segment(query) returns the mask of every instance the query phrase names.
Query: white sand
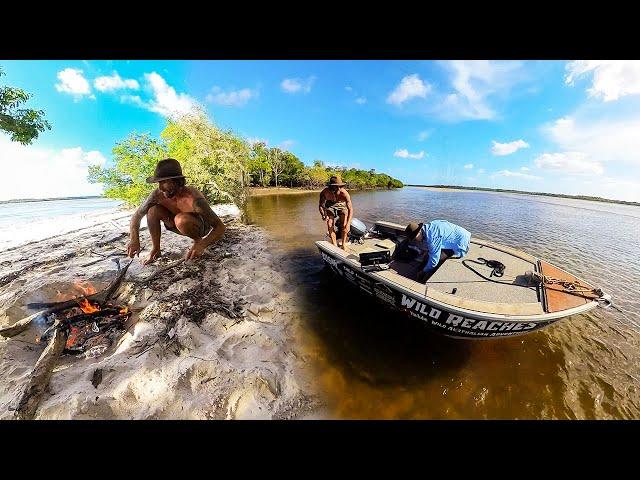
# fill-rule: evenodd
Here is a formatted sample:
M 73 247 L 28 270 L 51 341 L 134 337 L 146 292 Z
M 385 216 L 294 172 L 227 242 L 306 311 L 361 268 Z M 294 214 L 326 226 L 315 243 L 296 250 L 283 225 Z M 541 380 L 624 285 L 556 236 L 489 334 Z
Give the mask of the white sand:
M 141 231 L 141 243 L 148 247 L 131 266 L 117 300 L 140 310 L 137 322 L 108 353 L 93 360 L 63 355 L 53 375 L 48 392 L 41 401 L 36 418 L 51 419 L 202 419 L 313 418 L 321 407 L 304 366 L 307 360 L 297 349 L 294 339 L 299 314 L 294 295 L 296 287 L 280 269 L 270 253 L 269 240 L 262 231 L 236 222 L 228 226 L 224 240 L 209 249 L 219 258 L 191 261 L 162 274 L 149 285 L 132 282 L 151 274 L 158 266 L 143 267 L 141 260 L 149 250 L 148 231 Z M 25 307 L 26 303 L 53 300 L 57 291 L 67 293 L 76 280 L 92 280 L 97 289 L 103 288 L 116 274 L 116 264 L 107 259 L 82 267 L 101 258 L 90 254 L 89 249 L 108 254 L 126 246 L 130 212 L 69 234 L 32 243 L 0 253 L 0 325 L 11 324 L 32 312 Z M 38 324 L 13 339 L 0 339 L 0 419 L 13 418 L 13 411 L 43 346 L 31 344 L 43 325 Z M 190 239 L 163 231 L 163 264 L 181 257 L 192 243 Z M 96 369 L 102 369 L 103 381 L 95 388 L 90 379 Z M 238 212 L 234 206 L 215 206 L 220 216 Z M 189 308 L 196 309 L 204 308 L 202 323 Z

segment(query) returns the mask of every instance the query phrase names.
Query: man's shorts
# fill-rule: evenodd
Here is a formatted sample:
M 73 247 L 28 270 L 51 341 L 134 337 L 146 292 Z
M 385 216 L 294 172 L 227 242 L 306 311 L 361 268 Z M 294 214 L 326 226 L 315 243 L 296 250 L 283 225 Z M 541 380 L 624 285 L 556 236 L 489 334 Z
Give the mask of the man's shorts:
M 204 237 L 211 231 L 213 227 L 209 225 L 203 217 L 199 214 L 191 212 L 187 212 L 192 216 L 196 218 L 199 223 L 200 227 L 199 234 L 200 237 Z M 165 224 L 166 230 L 173 232 L 177 234 L 182 235 L 182 233 L 175 227 L 170 227 Z

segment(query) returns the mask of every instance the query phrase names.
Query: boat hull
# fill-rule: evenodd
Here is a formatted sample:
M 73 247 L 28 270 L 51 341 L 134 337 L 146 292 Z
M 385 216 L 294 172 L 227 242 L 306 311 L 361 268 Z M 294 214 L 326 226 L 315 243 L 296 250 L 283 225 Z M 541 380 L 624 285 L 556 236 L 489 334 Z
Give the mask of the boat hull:
M 441 334 L 454 338 L 477 339 L 488 339 L 521 335 L 542 329 L 565 317 L 538 320 L 534 319 L 490 318 L 480 312 L 463 313 L 431 301 L 428 297 L 424 297 L 375 278 L 372 274 L 361 269 L 348 264 L 341 258 L 318 246 L 323 261 L 333 272 L 363 292 L 392 309 L 403 314 L 423 321 L 433 330 Z

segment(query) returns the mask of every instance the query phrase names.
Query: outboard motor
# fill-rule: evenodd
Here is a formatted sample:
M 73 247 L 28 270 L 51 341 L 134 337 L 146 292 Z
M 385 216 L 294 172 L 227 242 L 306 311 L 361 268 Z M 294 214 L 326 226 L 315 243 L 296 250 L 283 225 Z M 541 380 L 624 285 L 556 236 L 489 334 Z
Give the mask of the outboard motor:
M 350 230 L 348 234 L 348 240 L 354 243 L 362 243 L 366 234 L 368 230 L 366 224 L 360 220 L 354 217 L 351 221 Z M 341 226 L 337 225 L 337 221 L 335 227 L 337 237 L 341 239 Z

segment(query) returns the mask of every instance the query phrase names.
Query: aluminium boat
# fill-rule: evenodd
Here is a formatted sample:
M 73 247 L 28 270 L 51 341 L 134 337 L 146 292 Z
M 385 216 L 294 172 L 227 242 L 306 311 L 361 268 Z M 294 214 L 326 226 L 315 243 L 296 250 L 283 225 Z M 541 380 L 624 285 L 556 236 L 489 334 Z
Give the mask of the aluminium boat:
M 472 237 L 467 255 L 462 258 L 449 258 L 423 283 L 416 281 L 419 266 L 426 253 L 414 249 L 413 255 L 406 254 L 411 248 L 405 236 L 405 226 L 385 221 L 378 221 L 368 231 L 362 221 L 353 218 L 349 240 L 344 250 L 325 240 L 315 242 L 323 260 L 331 270 L 366 294 L 371 296 L 393 309 L 425 322 L 432 329 L 449 337 L 481 339 L 521 335 L 547 327 L 564 318 L 587 312 L 599 306 L 607 307 L 611 305 L 611 297 L 593 286 L 547 261 L 516 249 Z

